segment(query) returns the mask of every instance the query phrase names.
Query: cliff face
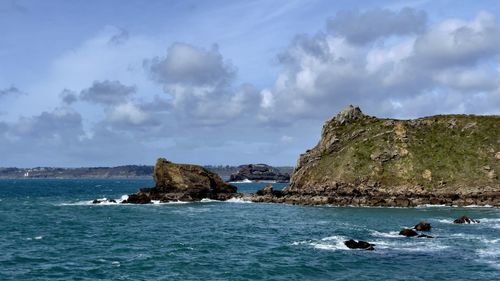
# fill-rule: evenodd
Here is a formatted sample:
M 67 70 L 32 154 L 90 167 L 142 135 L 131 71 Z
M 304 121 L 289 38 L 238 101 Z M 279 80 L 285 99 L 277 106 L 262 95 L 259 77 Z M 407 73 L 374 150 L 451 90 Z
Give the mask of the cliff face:
M 410 120 L 381 119 L 364 115 L 358 107 L 350 106 L 325 123 L 319 143 L 313 148 L 300 156 L 289 186 L 283 191 L 290 196 L 320 196 L 323 203 L 382 205 L 400 205 L 407 206 L 430 203 L 435 204 L 455 204 L 459 205 L 478 204 L 499 205 L 500 195 L 500 116 L 442 115 Z

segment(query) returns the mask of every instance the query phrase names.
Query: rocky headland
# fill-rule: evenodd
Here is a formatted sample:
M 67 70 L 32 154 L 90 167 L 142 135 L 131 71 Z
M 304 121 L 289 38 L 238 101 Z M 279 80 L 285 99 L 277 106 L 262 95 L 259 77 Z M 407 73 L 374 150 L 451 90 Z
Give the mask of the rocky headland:
M 129 195 L 122 203 L 143 204 L 151 203 L 154 199 L 161 202 L 182 201 L 198 201 L 206 198 L 216 200 L 226 200 L 231 198 L 238 192 L 236 187 L 225 182 L 216 174 L 200 166 L 187 164 L 179 164 L 173 163 L 163 158 L 159 158 L 154 168 L 154 174 L 155 186 L 152 188 L 142 188 L 137 193 Z
M 232 174 L 231 175 L 229 181 L 232 182 L 243 181 L 247 180 L 254 181 L 266 181 L 285 182 L 289 182 L 290 178 L 290 175 L 286 173 L 283 173 L 278 169 L 265 164 L 250 164 L 246 165 L 242 165 L 238 167 L 238 171 Z
M 326 122 L 323 127 L 320 141 L 317 145 L 300 156 L 288 187 L 280 191 L 267 187 L 255 194 L 243 196 L 248 200 L 256 202 L 269 202 L 319 205 L 323 204 L 344 205 L 392 206 L 408 207 L 426 204 L 442 205 L 481 205 L 500 206 L 500 182 L 498 176 L 500 169 L 500 116 L 448 115 L 441 115 L 409 120 L 383 119 L 365 115 L 358 107 L 350 106 Z

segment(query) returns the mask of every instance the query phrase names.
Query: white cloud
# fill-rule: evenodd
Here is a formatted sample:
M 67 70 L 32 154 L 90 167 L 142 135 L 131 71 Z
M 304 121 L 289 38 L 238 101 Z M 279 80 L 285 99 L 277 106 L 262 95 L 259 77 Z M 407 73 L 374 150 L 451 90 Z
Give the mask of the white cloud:
M 389 28 L 397 19 L 393 17 L 377 17 L 378 24 L 387 27 L 381 34 L 372 34 L 364 40 L 350 38 L 352 30 L 333 25 L 329 28 L 338 27 L 340 31 L 331 30 L 327 33 L 321 32 L 314 36 L 302 35 L 293 41 L 285 53 L 279 56 L 283 68 L 275 83 L 274 87 L 261 92 L 263 99 L 261 106 L 261 120 L 272 122 L 292 122 L 300 118 L 325 119 L 348 104 L 358 104 L 369 113 L 383 116 L 412 117 L 442 113 L 462 112 L 481 113 L 498 111 L 500 76 L 498 71 L 500 48 L 500 38 L 499 27 L 493 15 L 481 11 L 472 21 L 467 21 L 448 19 L 429 26 L 418 21 L 419 26 L 414 29 L 407 26 L 402 30 Z M 355 16 L 344 16 L 340 21 L 353 26 L 367 19 Z M 368 18 L 372 19 L 381 11 L 367 12 Z M 369 43 L 376 38 L 377 44 Z
M 131 102 L 120 104 L 110 110 L 107 118 L 109 122 L 123 123 L 127 123 L 135 125 L 141 125 L 150 118 L 147 112 L 143 111 L 140 107 L 135 104 Z

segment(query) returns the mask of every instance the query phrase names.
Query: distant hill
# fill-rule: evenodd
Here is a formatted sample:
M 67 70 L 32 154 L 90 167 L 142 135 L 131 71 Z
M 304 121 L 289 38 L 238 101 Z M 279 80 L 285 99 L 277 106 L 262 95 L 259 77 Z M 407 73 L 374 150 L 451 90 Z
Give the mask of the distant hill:
M 148 178 L 152 177 L 153 171 L 153 166 L 124 165 L 126 166 L 108 167 L 93 167 L 71 168 L 40 167 L 32 168 L 0 168 L 0 178 L 8 179 L 29 178 L 46 178 L 63 179 L 86 178 Z

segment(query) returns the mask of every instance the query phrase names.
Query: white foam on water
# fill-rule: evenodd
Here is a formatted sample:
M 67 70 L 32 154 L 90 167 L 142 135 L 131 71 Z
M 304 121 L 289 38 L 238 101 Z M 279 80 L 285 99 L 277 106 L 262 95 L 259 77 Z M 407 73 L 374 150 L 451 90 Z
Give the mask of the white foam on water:
M 416 208 L 436 208 L 449 207 L 451 207 L 443 204 L 423 204 L 421 205 L 416 206 Z
M 241 181 L 233 181 L 228 183 L 252 183 L 254 182 L 248 179 L 245 179 Z
M 201 203 L 205 203 L 216 202 L 221 202 L 223 201 L 217 200 L 206 198 L 202 198 L 204 199 L 200 200 Z
M 480 249 L 476 250 L 476 254 L 480 257 L 478 260 L 482 262 L 492 266 L 497 269 L 500 269 L 500 245 L 496 245 L 495 247 L 491 247 L 486 249 Z
M 345 247 L 344 241 L 349 240 L 342 236 L 329 236 L 331 237 L 326 237 L 320 240 L 316 240 L 296 241 L 291 243 L 292 246 L 304 245 L 313 247 L 314 249 L 325 250 L 333 251 L 342 250 L 349 250 L 349 249 L 346 245 Z
M 476 220 L 479 220 L 481 225 L 483 225 L 487 227 L 495 228 L 496 229 L 500 229 L 500 218 L 481 218 Z
M 385 240 L 377 240 L 370 243 L 375 244 L 375 249 L 386 249 L 390 251 L 418 252 L 436 252 L 444 250 L 450 248 L 450 246 L 440 244 L 440 243 L 433 239 L 429 238 L 415 238 L 401 237 L 401 239 Z
M 254 203 L 254 202 L 247 200 L 246 200 L 239 198 L 232 198 L 227 200 L 224 202 L 237 203 Z
M 399 232 L 395 231 L 386 232 L 382 232 L 376 231 L 375 230 L 371 232 L 371 235 L 375 237 L 392 238 L 398 238 L 403 237 L 399 235 Z
M 101 198 L 95 199 L 101 201 L 100 203 L 96 204 L 93 203 L 94 200 L 86 200 L 74 202 L 57 204 L 57 206 L 75 206 L 92 205 L 97 206 L 116 205 L 122 203 L 123 201 L 128 199 L 128 195 L 122 195 L 119 199 L 115 199 L 113 200 L 117 202 L 111 202 L 112 199 L 105 198 Z
M 446 224 L 453 224 L 454 219 L 450 219 L 452 218 L 448 219 L 430 219 L 430 221 L 435 221 Z
M 467 208 L 493 208 L 493 206 L 489 205 L 468 205 L 463 207 Z
M 34 237 L 29 237 L 25 239 L 29 241 L 34 240 L 39 240 L 43 239 L 43 236 L 36 236 Z
M 120 267 L 120 262 L 118 261 L 114 261 L 111 263 L 113 266 Z

